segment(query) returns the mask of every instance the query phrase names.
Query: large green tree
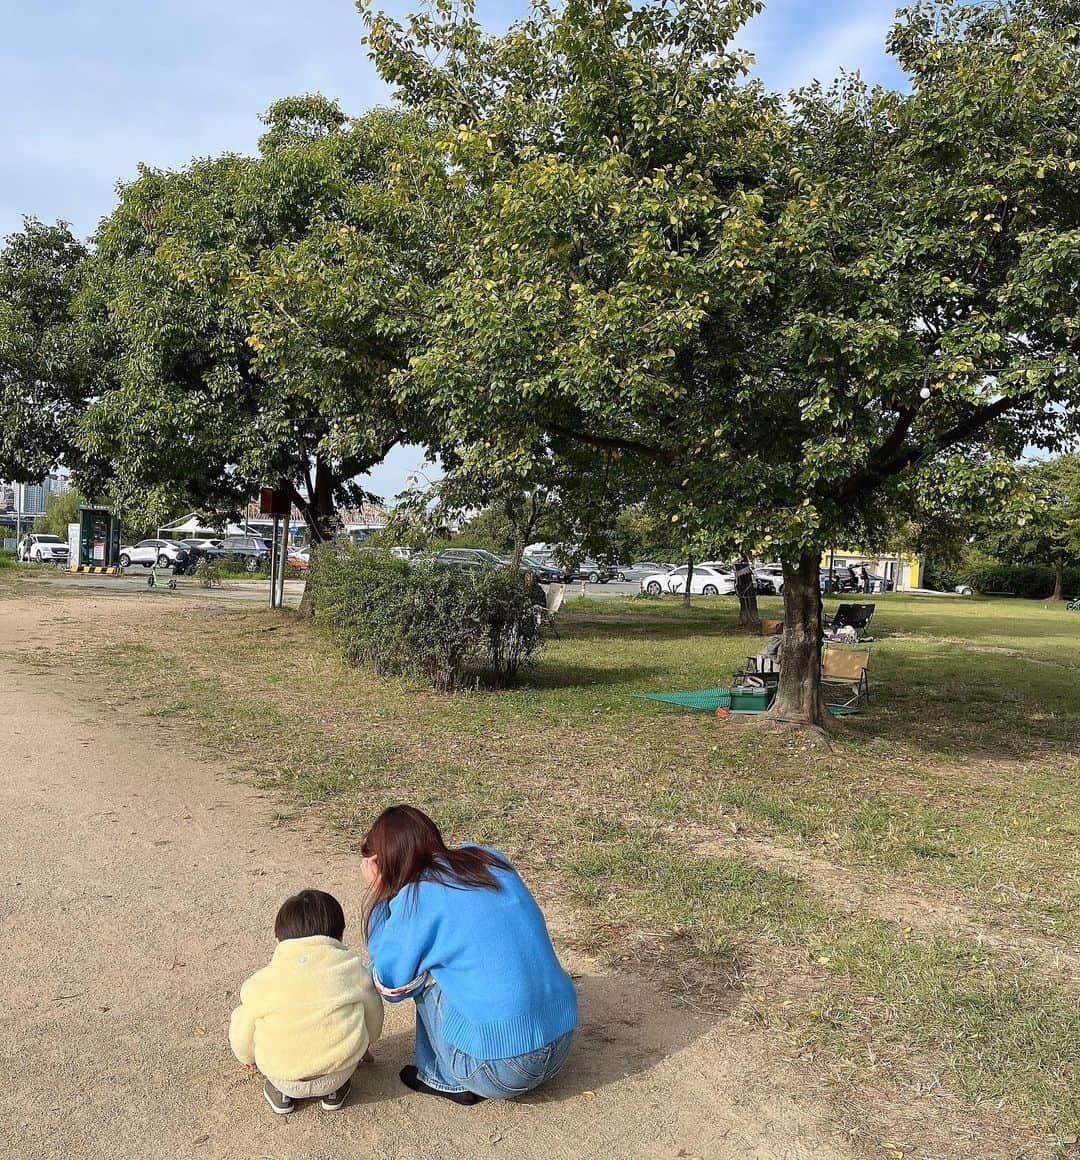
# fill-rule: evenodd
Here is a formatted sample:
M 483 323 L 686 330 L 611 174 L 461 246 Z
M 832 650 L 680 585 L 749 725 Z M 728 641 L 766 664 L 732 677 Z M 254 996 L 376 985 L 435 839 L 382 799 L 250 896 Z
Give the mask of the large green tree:
M 50 493 L 45 499 L 45 512 L 34 521 L 33 528 L 34 532 L 53 534 L 67 540 L 69 524 L 77 521 L 79 517 L 79 508 L 85 501 L 81 493 L 75 488 L 70 487 L 61 492 Z
M 112 490 L 124 512 L 143 521 L 175 514 L 179 498 L 194 507 L 225 514 L 243 507 L 261 484 L 287 490 L 317 543 L 335 533 L 337 509 L 365 498 L 357 480 L 409 432 L 414 439 L 424 431 L 423 412 L 410 412 L 391 388 L 392 375 L 404 366 L 434 271 L 445 174 L 420 118 L 382 109 L 348 120 L 335 103 L 314 96 L 280 101 L 269 110 L 258 156 L 223 155 L 173 172 L 146 170 L 121 192 L 120 205 L 98 232 L 90 277 L 79 301 L 84 328 L 95 333 L 107 359 L 107 386 L 83 417 L 80 436 L 85 449 L 112 462 Z
M 912 476 L 965 450 L 1017 456 L 1026 442 L 1056 447 L 1075 422 L 1080 395 L 1076 293 L 1080 262 L 1080 83 L 1075 3 L 1015 0 L 998 4 L 916 3 L 901 11 L 888 44 L 909 79 L 909 92 L 868 89 L 853 79 L 779 98 L 749 79 L 732 37 L 760 5 L 749 0 L 570 0 L 557 7 L 544 1 L 503 36 L 486 35 L 467 10 L 445 3 L 402 24 L 368 13 L 368 41 L 382 72 L 406 104 L 442 126 L 449 163 L 471 193 L 467 249 L 443 282 L 428 347 L 412 361 L 407 385 L 438 415 L 445 438 L 494 463 L 520 455 L 614 462 L 622 488 L 671 498 L 671 517 L 785 562 L 785 662 L 774 714 L 818 726 L 828 721 L 820 690 L 821 601 L 817 575 L 823 544 L 872 538 L 895 521 Z
M 1068 454 L 1049 460 L 1028 462 L 1019 471 L 1019 493 L 1016 510 L 996 513 L 983 522 L 981 541 L 1004 561 L 1010 563 L 1052 564 L 1055 572 L 1054 589 L 1049 599 L 1056 601 L 1064 599 L 1064 568 L 1080 562 L 1080 454 Z
M 60 463 L 72 464 L 72 421 L 80 412 L 90 388 L 69 308 L 79 285 L 87 250 L 64 223 L 49 225 L 28 218 L 23 229 L 7 238 L 0 252 L 0 479 L 38 481 Z

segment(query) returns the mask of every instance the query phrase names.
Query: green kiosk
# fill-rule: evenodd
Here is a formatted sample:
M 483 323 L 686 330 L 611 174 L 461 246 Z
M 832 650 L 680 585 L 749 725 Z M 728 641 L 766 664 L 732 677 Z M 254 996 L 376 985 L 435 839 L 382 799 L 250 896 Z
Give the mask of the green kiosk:
M 120 551 L 120 521 L 107 506 L 88 504 L 78 508 L 79 521 L 68 525 L 69 551 L 69 565 L 71 572 L 121 574 L 118 562 Z

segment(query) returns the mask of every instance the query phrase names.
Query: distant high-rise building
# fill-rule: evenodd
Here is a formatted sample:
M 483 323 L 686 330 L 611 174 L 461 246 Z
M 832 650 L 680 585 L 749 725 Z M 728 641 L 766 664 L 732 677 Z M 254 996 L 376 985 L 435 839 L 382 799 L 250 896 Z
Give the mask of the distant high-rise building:
M 31 516 L 43 514 L 45 510 L 45 499 L 48 493 L 47 489 L 48 479 L 41 483 L 22 485 L 21 490 L 21 510 L 23 515 Z
M 36 516 L 44 513 L 46 500 L 49 495 L 63 493 L 71 487 L 70 471 L 59 469 L 47 475 L 40 483 L 10 485 L 0 484 L 0 510 L 4 510 L 5 492 L 9 493 L 8 497 L 8 510 L 14 509 L 26 516 Z
M 0 482 L 0 511 L 10 511 L 14 509 L 15 505 L 15 490 L 13 485 Z

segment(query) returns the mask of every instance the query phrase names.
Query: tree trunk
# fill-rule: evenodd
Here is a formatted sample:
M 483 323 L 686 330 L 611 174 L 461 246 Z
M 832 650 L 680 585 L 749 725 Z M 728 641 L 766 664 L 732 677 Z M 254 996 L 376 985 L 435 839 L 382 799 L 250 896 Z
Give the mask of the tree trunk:
M 331 465 L 320 456 L 316 461 L 316 470 L 313 493 L 301 510 L 308 528 L 310 544 L 313 549 L 335 537 L 340 530 L 340 523 L 334 501 L 334 479 Z M 309 567 L 299 610 L 301 616 L 313 617 L 315 612 L 314 598 L 315 594 L 314 571 L 317 567 L 314 555 Z
M 693 576 L 694 564 L 693 556 L 689 556 L 687 560 L 687 573 L 685 589 L 683 595 L 683 605 L 688 611 L 691 606 L 691 584 Z
M 735 576 L 736 592 L 740 603 L 739 625 L 752 633 L 757 634 L 761 633 L 761 623 L 757 601 L 756 583 L 749 558 L 744 556 L 736 568 Z
M 1063 587 L 1064 559 L 1061 555 L 1055 559 L 1055 585 L 1053 594 L 1050 598 L 1051 601 L 1060 601 L 1064 599 Z
M 785 618 L 780 680 L 778 690 L 771 711 L 772 716 L 782 721 L 825 728 L 832 722 L 824 701 L 821 684 L 822 608 L 819 578 L 821 551 L 805 551 L 796 563 L 783 561 Z

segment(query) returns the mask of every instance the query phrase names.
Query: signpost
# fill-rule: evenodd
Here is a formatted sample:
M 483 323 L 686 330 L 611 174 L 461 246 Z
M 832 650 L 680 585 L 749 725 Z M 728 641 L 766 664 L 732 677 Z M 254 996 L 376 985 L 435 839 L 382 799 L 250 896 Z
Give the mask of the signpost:
M 291 514 L 291 502 L 288 496 L 282 489 L 262 488 L 260 492 L 260 514 L 273 516 L 270 588 L 270 608 L 283 608 L 285 571 L 287 562 L 287 546 L 289 530 L 289 518 Z

